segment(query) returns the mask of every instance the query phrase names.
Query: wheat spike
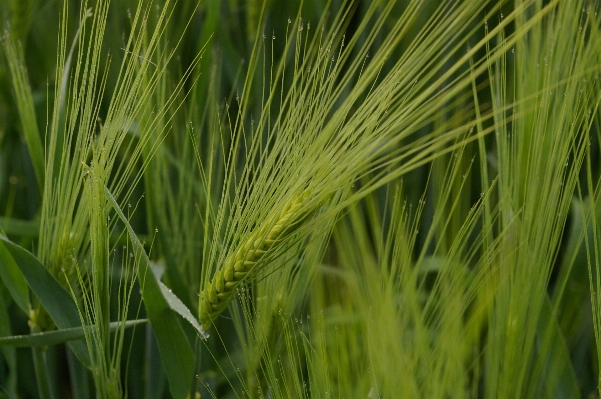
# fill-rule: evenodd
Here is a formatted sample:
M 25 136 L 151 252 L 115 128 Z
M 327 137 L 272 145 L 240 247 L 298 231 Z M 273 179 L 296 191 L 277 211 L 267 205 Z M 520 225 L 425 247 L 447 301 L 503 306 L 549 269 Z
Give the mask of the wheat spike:
M 242 242 L 236 250 L 226 258 L 223 266 L 216 272 L 211 281 L 201 293 L 199 305 L 199 320 L 204 330 L 209 328 L 213 320 L 229 305 L 236 288 L 251 271 L 255 272 L 254 267 L 269 250 L 286 235 L 290 233 L 303 217 L 304 212 L 299 212 L 301 205 L 307 197 L 307 192 L 291 200 L 276 218 L 270 218 L 258 228 L 251 232 L 250 236 Z

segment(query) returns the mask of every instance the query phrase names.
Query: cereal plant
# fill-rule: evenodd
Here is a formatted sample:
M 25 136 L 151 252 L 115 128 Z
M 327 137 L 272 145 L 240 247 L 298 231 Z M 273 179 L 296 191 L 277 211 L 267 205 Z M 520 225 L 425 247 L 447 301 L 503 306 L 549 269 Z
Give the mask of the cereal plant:
M 601 17 L 597 0 L 317 0 L 313 1 L 235 0 L 3 0 L 0 9 L 0 398 L 563 398 L 598 398 L 601 381 L 601 210 L 600 186 Z

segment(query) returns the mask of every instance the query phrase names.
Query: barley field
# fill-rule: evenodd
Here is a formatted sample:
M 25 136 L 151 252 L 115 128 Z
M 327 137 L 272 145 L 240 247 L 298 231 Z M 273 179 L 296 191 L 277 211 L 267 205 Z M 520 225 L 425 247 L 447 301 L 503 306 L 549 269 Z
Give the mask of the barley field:
M 597 0 L 0 0 L 0 398 L 82 399 L 315 398 L 487 398 L 599 398 L 601 342 L 601 2 Z

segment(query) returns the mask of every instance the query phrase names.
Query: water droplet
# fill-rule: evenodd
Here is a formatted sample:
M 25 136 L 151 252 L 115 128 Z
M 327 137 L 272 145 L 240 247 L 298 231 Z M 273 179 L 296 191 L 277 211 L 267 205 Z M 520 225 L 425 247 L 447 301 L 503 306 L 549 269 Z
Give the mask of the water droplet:
M 159 227 L 155 228 L 155 232 L 158 233 L 158 228 Z

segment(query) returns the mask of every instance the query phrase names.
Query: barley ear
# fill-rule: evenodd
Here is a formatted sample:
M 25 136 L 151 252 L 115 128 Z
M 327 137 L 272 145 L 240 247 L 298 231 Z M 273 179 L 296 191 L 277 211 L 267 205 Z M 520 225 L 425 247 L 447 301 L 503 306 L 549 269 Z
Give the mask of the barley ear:
M 301 206 L 308 195 L 308 191 L 303 194 L 292 199 L 276 217 L 267 218 L 267 221 L 260 225 L 231 253 L 227 257 L 223 265 L 214 275 L 212 279 L 202 292 L 200 296 L 199 307 L 199 320 L 204 330 L 209 328 L 216 317 L 227 308 L 233 297 L 236 288 L 250 272 L 255 273 L 259 270 L 254 268 L 264 256 L 279 242 L 292 232 L 306 217 L 308 213 L 304 211 Z

